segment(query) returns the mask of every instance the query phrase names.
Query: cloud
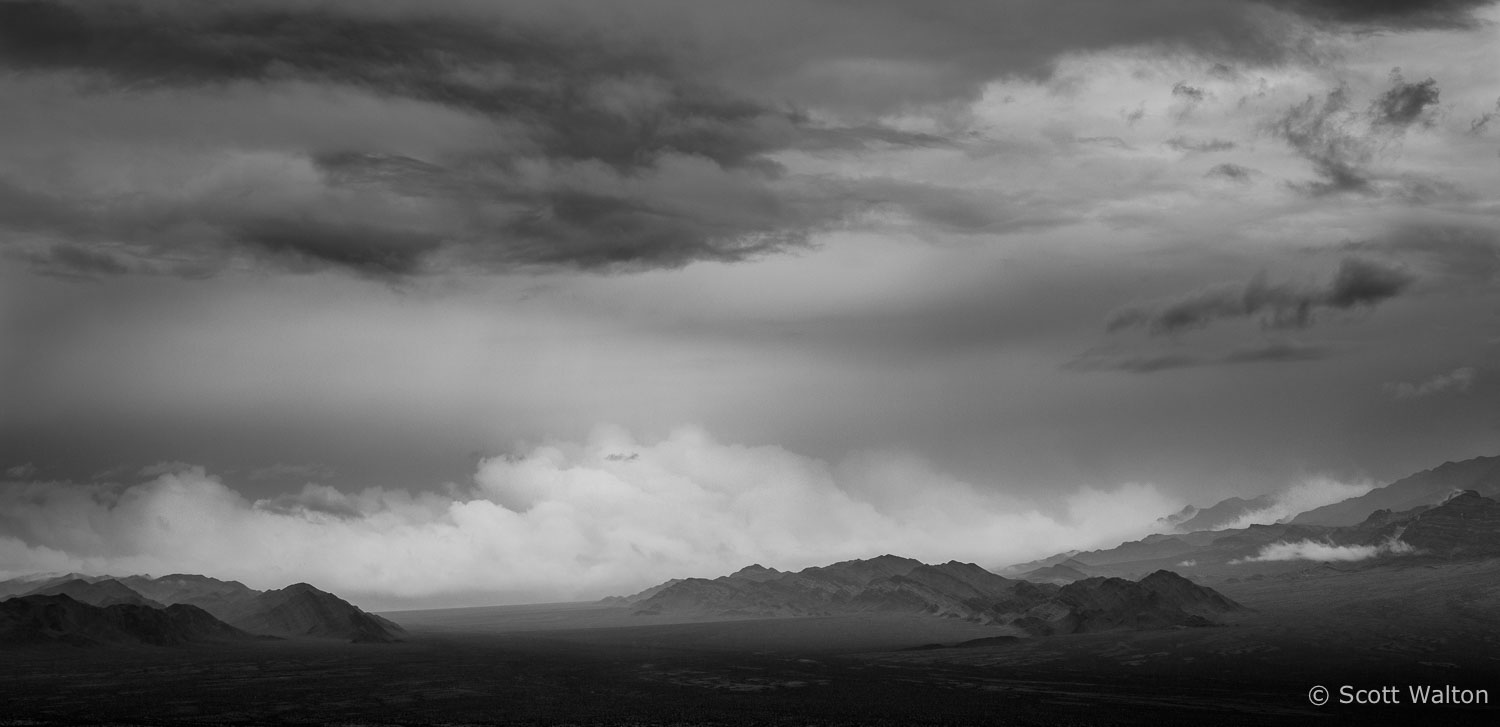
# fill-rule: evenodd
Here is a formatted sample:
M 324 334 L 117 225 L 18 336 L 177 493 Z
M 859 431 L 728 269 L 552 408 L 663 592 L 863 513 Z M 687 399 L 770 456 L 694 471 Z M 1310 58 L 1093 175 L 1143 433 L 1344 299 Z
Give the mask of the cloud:
M 1256 555 L 1241 559 L 1232 560 L 1229 564 L 1303 560 L 1321 562 L 1352 562 L 1370 559 L 1383 554 L 1407 554 L 1415 552 L 1414 547 L 1396 538 L 1392 538 L 1378 545 L 1355 545 L 1345 546 L 1310 540 L 1274 543 L 1263 547 Z
M 294 479 L 309 481 L 331 478 L 335 475 L 335 470 L 329 466 L 317 464 L 299 464 L 278 463 L 257 468 L 247 474 L 248 480 L 257 481 Z
M 1406 83 L 1397 68 L 1391 75 L 1392 87 L 1372 102 L 1370 111 L 1374 125 L 1404 128 L 1420 123 L 1430 126 L 1433 122 L 1432 115 L 1438 105 L 1440 93 L 1436 82 L 1432 77 L 1416 83 Z
M 49 274 L 88 277 L 133 274 L 201 275 L 252 264 L 301 271 L 331 268 L 384 279 L 451 270 L 497 271 L 670 269 L 701 261 L 735 262 L 791 250 L 866 213 L 869 189 L 849 166 L 859 154 L 950 149 L 962 144 L 961 122 L 905 129 L 901 118 L 954 118 L 998 79 L 1048 80 L 1066 59 L 1106 50 L 1168 47 L 1211 60 L 1254 66 L 1302 54 L 1307 24 L 1248 2 L 1169 0 L 1132 5 L 1089 1 L 1086 13 L 1043 0 L 1000 3 L 932 2 L 918 11 L 905 2 L 655 0 L 627 5 L 576 0 L 439 0 L 421 4 L 252 0 L 235 3 L 17 0 L 0 4 L 0 88 L 18 111 L 0 120 L 0 215 L 12 255 Z M 1030 199 L 980 199 L 955 184 L 885 200 L 914 220 L 936 219 L 960 232 L 1008 233 L 1028 229 Z M 1284 2 L 1284 9 L 1334 24 L 1462 18 L 1472 5 L 1454 5 L 1441 12 L 1391 8 L 1379 14 Z M 1191 108 L 1214 92 L 1183 81 L 1172 92 Z M 794 163 L 807 155 L 840 162 L 809 172 Z M 1396 118 L 1421 98 L 1418 92 L 1391 105 Z M 278 160 L 249 175 L 244 159 Z M 1214 152 L 1228 141 L 1189 142 Z
M 1301 513 L 1363 495 L 1374 489 L 1377 485 L 1370 481 L 1347 482 L 1327 477 L 1318 476 L 1309 478 L 1271 495 L 1271 504 L 1261 509 L 1244 513 L 1234 520 L 1220 524 L 1215 530 L 1234 529 L 1283 522 Z
M 1388 382 L 1381 387 L 1386 393 L 1396 399 L 1405 399 L 1420 398 L 1447 392 L 1467 392 L 1472 386 L 1478 374 L 1475 368 L 1466 366 L 1457 368 L 1449 372 L 1439 374 L 1417 383 L 1399 382 Z
M 1237 146 L 1233 141 L 1215 138 L 1203 140 L 1182 136 L 1177 136 L 1164 142 L 1168 147 L 1176 151 L 1196 153 L 1208 153 L 1231 150 Z
M 1287 141 L 1299 155 L 1311 162 L 1321 180 L 1306 187 L 1315 194 L 1369 190 L 1370 181 L 1366 167 L 1373 157 L 1373 150 L 1368 140 L 1347 129 L 1351 122 L 1345 118 L 1349 105 L 1347 88 L 1340 87 L 1329 92 L 1321 102 L 1311 95 L 1303 103 L 1289 109 L 1273 128 L 1273 132 Z
M 15 480 L 19 480 L 34 477 L 40 470 L 34 463 L 28 462 L 22 464 L 10 466 L 4 470 L 4 475 L 9 478 Z
M 1492 0 L 1264 0 L 1269 4 L 1320 20 L 1392 29 L 1441 28 L 1471 27 L 1479 22 L 1474 16 L 1474 11 L 1491 4 Z
M 1111 313 L 1105 327 L 1111 332 L 1132 328 L 1146 328 L 1151 335 L 1170 334 L 1205 326 L 1217 320 L 1241 318 L 1259 318 L 1263 326 L 1270 328 L 1302 328 L 1308 326 L 1319 309 L 1347 310 L 1359 307 L 1371 307 L 1402 294 L 1416 278 L 1404 269 L 1360 258 L 1343 259 L 1334 274 L 1326 283 L 1311 286 L 1271 283 L 1262 274 L 1243 284 L 1219 284 L 1160 304 L 1130 306 Z
M 1497 98 L 1494 111 L 1488 111 L 1473 119 L 1470 124 L 1469 134 L 1474 135 L 1480 135 L 1495 117 L 1500 114 L 1500 98 Z
M 689 427 L 655 442 L 638 441 L 622 430 L 602 429 L 586 442 L 549 444 L 482 462 L 472 484 L 438 494 L 372 489 L 352 493 L 312 483 L 295 493 L 253 502 L 201 468 L 177 469 L 132 486 L 7 482 L 0 492 L 0 571 L 200 572 L 264 588 L 304 580 L 340 593 L 390 604 L 594 598 L 635 589 L 672 577 L 720 575 L 754 561 L 787 569 L 892 551 L 927 560 L 1018 561 L 1066 549 L 1099 546 L 1148 532 L 1157 514 L 1179 506 L 1150 485 L 1128 484 L 1109 491 L 1079 488 L 1056 515 L 945 475 L 917 456 L 881 451 L 860 452 L 835 465 L 775 447 L 725 444 Z
M 1259 174 L 1256 170 L 1232 163 L 1221 163 L 1209 169 L 1204 176 L 1213 177 L 1221 177 L 1228 180 L 1240 183 L 1249 183 L 1254 175 Z
M 127 266 L 117 256 L 79 251 L 108 244 L 150 261 L 199 257 L 198 271 L 241 257 L 296 270 L 337 268 L 375 277 L 407 277 L 452 263 L 483 269 L 546 267 L 598 269 L 676 267 L 698 260 L 731 261 L 800 244 L 808 231 L 841 218 L 842 207 L 813 210 L 768 155 L 797 144 L 797 116 L 694 81 L 678 61 L 619 37 L 600 42 L 558 26 L 534 28 L 443 12 L 393 14 L 335 2 L 309 8 L 264 1 L 231 5 L 19 2 L 0 5 L 0 64 L 25 71 L 6 80 L 16 94 L 51 101 L 29 105 L 31 117 L 60 112 L 90 120 L 92 143 L 80 146 L 65 134 L 43 134 L 57 119 L 33 119 L 29 141 L 70 158 L 69 173 L 48 176 L 21 159 L 0 169 L 0 182 L 35 202 L 20 223 L 42 238 L 22 251 L 35 265 L 81 275 L 174 271 L 156 266 Z M 110 177 L 133 176 L 129 197 L 105 183 Z M 139 120 L 155 116 L 178 133 L 157 132 Z M 247 175 L 244 158 L 279 159 Z M 328 119 L 345 119 L 339 134 L 324 128 Z M 218 187 L 193 184 L 204 177 L 223 181 Z M 183 179 L 163 179 L 153 166 Z M 150 158 L 152 146 L 170 152 Z
M 180 461 L 161 461 L 156 463 L 144 466 L 137 470 L 136 475 L 143 477 L 155 477 L 199 470 L 196 465 Z
M 1288 341 L 1272 341 L 1260 346 L 1237 348 L 1224 355 L 1221 360 L 1225 363 L 1294 362 L 1319 360 L 1330 356 L 1331 352 L 1323 347 Z
M 1183 98 L 1187 100 L 1191 103 L 1201 102 L 1208 97 L 1208 92 L 1201 88 L 1191 86 L 1184 82 L 1180 81 L 1175 84 L 1171 90 L 1172 96 Z
M 1440 93 L 1436 80 L 1430 78 L 1414 83 L 1406 83 L 1398 68 L 1391 71 L 1389 88 L 1371 102 L 1367 110 L 1360 112 L 1353 109 L 1347 87 L 1341 86 L 1328 92 L 1321 101 L 1314 95 L 1289 109 L 1271 125 L 1271 132 L 1285 140 L 1299 155 L 1311 162 L 1320 180 L 1294 186 L 1316 196 L 1335 193 L 1390 194 L 1419 198 L 1432 196 L 1444 185 L 1439 181 L 1397 176 L 1394 184 L 1381 188 L 1374 184 L 1386 177 L 1373 168 L 1377 151 L 1403 136 L 1412 127 L 1433 125 Z
M 1415 262 L 1438 276 L 1448 278 L 1450 282 L 1487 282 L 1500 276 L 1500 230 L 1493 226 L 1448 223 L 1450 224 L 1403 224 L 1376 238 L 1347 243 L 1344 248 L 1353 251 L 1375 251 L 1407 258 L 1415 258 Z
M 1067 369 L 1082 371 L 1122 371 L 1131 373 L 1148 374 L 1177 369 L 1260 363 L 1284 363 L 1321 360 L 1333 354 L 1328 348 L 1289 341 L 1270 341 L 1259 345 L 1234 348 L 1217 354 L 1176 352 L 1141 354 L 1111 354 L 1091 353 L 1075 358 L 1063 366 Z

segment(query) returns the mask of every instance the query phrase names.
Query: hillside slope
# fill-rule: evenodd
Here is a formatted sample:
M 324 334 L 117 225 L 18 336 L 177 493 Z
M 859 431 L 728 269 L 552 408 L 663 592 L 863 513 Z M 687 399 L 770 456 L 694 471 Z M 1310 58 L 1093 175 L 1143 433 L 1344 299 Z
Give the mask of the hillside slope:
M 183 604 L 161 608 L 132 604 L 122 604 L 100 607 L 80 602 L 66 595 L 33 595 L 11 598 L 0 603 L 0 643 L 15 645 L 64 643 L 73 645 L 140 644 L 171 646 L 202 642 L 248 641 L 252 636 L 219 620 L 200 608 Z
M 1307 511 L 1290 519 L 1292 524 L 1327 526 L 1351 526 L 1361 523 L 1378 510 L 1404 511 L 1422 506 L 1440 503 L 1457 492 L 1472 490 L 1480 495 L 1493 498 L 1500 497 L 1500 455 L 1446 463 L 1430 470 L 1423 471 L 1401 479 L 1357 497 Z

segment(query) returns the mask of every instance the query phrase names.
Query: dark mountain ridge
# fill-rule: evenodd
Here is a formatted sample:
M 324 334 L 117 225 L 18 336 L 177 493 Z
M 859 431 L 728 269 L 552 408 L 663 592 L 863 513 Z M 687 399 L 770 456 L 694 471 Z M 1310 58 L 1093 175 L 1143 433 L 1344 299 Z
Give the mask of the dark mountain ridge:
M 364 612 L 346 601 L 305 583 L 298 583 L 279 590 L 262 592 L 223 609 L 224 620 L 250 632 L 287 637 L 345 638 L 358 643 L 385 643 L 397 641 L 402 628 L 389 620 Z
M 204 642 L 246 641 L 254 637 L 219 620 L 200 608 L 182 603 L 160 608 L 136 604 L 118 604 L 100 607 L 80 602 L 65 594 L 12 597 L 0 603 L 0 643 L 19 645 L 67 644 L 76 645 L 133 645 L 176 646 Z
M 1500 502 L 1471 490 L 1460 492 L 1435 505 L 1422 505 L 1403 511 L 1377 510 L 1355 525 L 1339 527 L 1283 523 L 1169 536 L 1155 535 L 1111 549 L 1074 554 L 1071 560 L 1082 563 L 1094 574 L 1133 577 L 1162 568 L 1175 568 L 1195 578 L 1240 578 L 1261 575 L 1287 575 L 1333 561 L 1346 570 L 1411 564 L 1420 561 L 1450 561 L 1480 559 L 1500 555 Z M 1045 571 L 1036 579 L 1046 582 Z
M 1292 524 L 1327 526 L 1352 526 L 1360 523 L 1379 510 L 1402 512 L 1426 505 L 1437 505 L 1456 492 L 1473 491 L 1482 496 L 1493 498 L 1500 497 L 1500 455 L 1447 463 L 1406 477 L 1357 497 L 1303 512 L 1290 519 Z
M 138 575 L 115 579 L 107 577 L 72 577 L 77 573 L 49 579 L 19 579 L 0 583 L 0 589 L 15 583 L 26 583 L 37 595 L 59 593 L 71 596 L 78 601 L 101 606 L 125 603 L 161 610 L 179 606 L 193 607 L 234 628 L 253 634 L 289 638 L 317 638 L 340 639 L 364 643 L 396 642 L 405 630 L 394 622 L 366 612 L 336 596 L 304 583 L 277 590 L 261 592 L 236 581 L 226 581 L 196 574 L 174 574 L 155 578 Z
M 1218 593 L 1165 570 L 1138 581 L 1094 577 L 1061 586 L 1002 577 L 971 563 L 951 562 L 935 565 L 888 555 L 789 572 L 760 568 L 712 579 L 693 578 L 680 580 L 633 604 L 636 613 L 742 618 L 836 615 L 858 613 L 897 613 L 959 619 L 1003 626 L 1039 636 L 1087 631 L 1209 625 L 1243 608 Z
M 79 602 L 95 606 L 108 606 L 120 604 L 128 604 L 159 608 L 165 608 L 164 604 L 146 597 L 115 579 L 106 578 L 91 581 L 79 578 L 58 582 L 52 582 L 20 595 L 26 596 L 43 595 L 66 595 Z

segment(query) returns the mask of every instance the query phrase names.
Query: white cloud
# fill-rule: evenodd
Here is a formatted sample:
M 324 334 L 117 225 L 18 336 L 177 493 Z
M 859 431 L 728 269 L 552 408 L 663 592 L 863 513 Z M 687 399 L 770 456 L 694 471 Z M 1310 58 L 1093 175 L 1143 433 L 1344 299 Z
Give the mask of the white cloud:
M 1415 552 L 1414 547 L 1394 536 L 1379 545 L 1363 545 L 1341 546 L 1326 542 L 1307 540 L 1295 542 L 1279 542 L 1264 546 L 1258 554 L 1247 558 L 1230 561 L 1231 564 L 1254 562 L 1305 560 L 1323 562 L 1349 562 L 1365 560 L 1383 554 L 1405 554 Z
M 1365 494 L 1377 486 L 1371 481 L 1344 482 L 1328 477 L 1319 476 L 1308 478 L 1275 494 L 1272 504 L 1265 508 L 1244 513 L 1238 518 L 1214 529 L 1220 530 L 1244 528 L 1257 524 L 1269 524 L 1286 521 L 1303 512 Z
M 553 443 L 481 463 L 473 485 L 417 495 L 378 489 L 350 493 L 311 483 L 296 495 L 252 502 L 200 468 L 167 472 L 142 485 L 17 484 L 0 488 L 1 576 L 41 570 L 115 573 L 199 572 L 267 589 L 304 580 L 349 597 L 387 605 L 577 599 L 626 592 L 673 577 L 722 575 L 752 562 L 787 569 L 891 552 L 930 561 L 965 560 L 993 566 L 1070 549 L 1107 545 L 1148 532 L 1157 513 L 1179 506 L 1149 485 L 1127 484 L 1110 491 L 1079 489 L 1055 515 L 944 475 L 918 456 L 885 452 L 864 452 L 835 465 L 775 447 L 724 444 L 695 428 L 684 428 L 657 442 L 640 442 L 621 429 L 600 429 L 585 443 Z
M 1419 398 L 1446 392 L 1466 392 L 1471 388 L 1477 376 L 1477 371 L 1472 367 L 1459 367 L 1450 372 L 1441 373 L 1430 378 L 1416 383 L 1402 382 L 1392 382 L 1384 384 L 1382 388 L 1390 395 L 1397 399 Z
M 5 476 L 12 479 L 21 479 L 31 477 L 38 473 L 39 470 L 34 463 L 28 462 L 27 463 L 11 466 L 4 470 Z

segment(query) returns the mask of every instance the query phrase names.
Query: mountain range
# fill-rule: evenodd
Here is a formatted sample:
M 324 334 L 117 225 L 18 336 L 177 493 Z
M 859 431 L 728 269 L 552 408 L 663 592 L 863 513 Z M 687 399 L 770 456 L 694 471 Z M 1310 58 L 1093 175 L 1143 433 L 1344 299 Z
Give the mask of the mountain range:
M 1116 578 L 1086 578 L 1064 585 L 1005 578 L 971 563 L 950 562 L 933 566 L 890 554 L 870 559 L 847 561 L 788 573 L 754 564 L 732 574 L 712 579 L 686 578 L 610 602 L 629 606 L 636 614 L 745 618 L 844 615 L 862 613 L 896 613 L 960 619 L 1010 628 L 1013 632 L 1038 635 L 1217 624 L 1244 608 L 1220 594 L 1164 569 L 1135 581 Z
M 1500 555 L 1500 501 L 1467 489 L 1435 505 L 1421 505 L 1403 511 L 1375 510 L 1353 526 L 1304 525 L 1295 521 L 1233 529 L 1176 534 L 1155 534 L 1108 549 L 1067 553 L 1002 569 L 1001 573 L 1042 580 L 1071 577 L 1071 571 L 1084 576 L 1136 577 L 1167 567 L 1197 580 L 1264 577 L 1270 575 L 1290 575 L 1319 564 L 1332 563 L 1345 570 L 1488 558 Z
M 1346 526 L 1361 523 L 1378 510 L 1402 511 L 1439 503 L 1459 492 L 1472 491 L 1490 498 L 1500 497 L 1500 455 L 1447 463 L 1412 475 L 1375 489 L 1363 495 L 1300 513 L 1290 520 L 1293 524 L 1335 526 Z
M 1402 511 L 1425 505 L 1436 504 L 1461 491 L 1472 490 L 1489 497 L 1500 497 L 1500 455 L 1446 463 L 1392 482 L 1361 495 L 1284 517 L 1280 521 L 1304 525 L 1347 526 L 1359 524 L 1378 509 Z M 1175 534 L 1223 529 L 1239 523 L 1249 515 L 1266 512 L 1276 505 L 1276 497 L 1268 494 L 1253 498 L 1231 497 L 1203 509 L 1191 505 L 1157 520 L 1157 532 Z
M 120 578 L 69 574 L 55 577 L 36 576 L 0 581 L 0 641 L 15 643 L 142 643 L 159 645 L 260 637 L 341 639 L 356 642 L 389 642 L 398 640 L 403 629 L 394 622 L 366 612 L 331 594 L 304 583 L 269 591 L 254 590 L 241 583 L 192 574 L 176 574 L 155 578 L 137 575 Z
M 170 646 L 199 642 L 242 641 L 254 638 L 250 634 L 227 624 L 200 608 L 182 603 L 160 608 L 130 603 L 97 606 L 79 601 L 61 592 L 54 595 L 34 595 L 10 598 L 0 602 L 0 644 L 15 645 L 55 644 L 88 645 L 109 644 L 113 645 L 138 644 Z

